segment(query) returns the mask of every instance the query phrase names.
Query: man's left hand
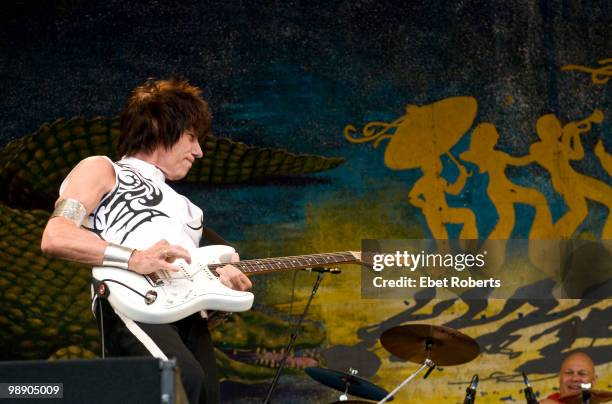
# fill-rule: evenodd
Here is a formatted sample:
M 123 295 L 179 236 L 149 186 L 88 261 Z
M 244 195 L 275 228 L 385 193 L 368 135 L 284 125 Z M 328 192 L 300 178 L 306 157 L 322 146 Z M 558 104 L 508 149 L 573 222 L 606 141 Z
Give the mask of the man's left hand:
M 228 287 L 235 290 L 244 291 L 251 289 L 252 284 L 248 277 L 244 273 L 234 266 L 229 264 L 222 267 L 215 269 L 219 276 L 221 283 Z M 235 262 L 239 261 L 239 255 L 234 253 L 230 262 Z

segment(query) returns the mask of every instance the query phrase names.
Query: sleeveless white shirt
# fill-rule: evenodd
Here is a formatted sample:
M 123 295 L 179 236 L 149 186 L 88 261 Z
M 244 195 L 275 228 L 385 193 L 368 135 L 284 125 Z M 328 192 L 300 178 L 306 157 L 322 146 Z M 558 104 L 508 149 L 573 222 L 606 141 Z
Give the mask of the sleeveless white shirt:
M 115 169 L 116 179 L 115 187 L 103 198 L 90 215 L 83 227 L 97 234 L 104 240 L 138 249 L 146 249 L 158 241 L 164 239 L 172 245 L 178 245 L 188 250 L 193 250 L 199 246 L 203 225 L 203 211 L 184 196 L 179 194 L 166 184 L 164 174 L 154 165 L 133 157 L 127 157 L 115 163 L 109 160 Z

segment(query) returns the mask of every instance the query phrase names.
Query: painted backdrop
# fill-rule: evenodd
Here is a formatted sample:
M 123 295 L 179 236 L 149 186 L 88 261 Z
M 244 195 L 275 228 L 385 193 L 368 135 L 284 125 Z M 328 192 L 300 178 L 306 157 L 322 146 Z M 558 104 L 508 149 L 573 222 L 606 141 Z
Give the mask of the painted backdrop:
M 610 239 L 612 234 L 612 140 L 611 136 L 612 6 L 607 1 L 439 1 L 383 2 L 377 1 L 297 2 L 188 1 L 175 4 L 84 0 L 24 1 L 1 5 L 0 143 L 3 147 L 0 174 L 2 178 L 0 242 L 0 360 L 93 357 L 100 351 L 97 333 L 88 306 L 88 268 L 42 257 L 37 243 L 55 197 L 54 188 L 74 163 L 90 153 L 108 153 L 117 130 L 115 118 L 130 90 L 148 78 L 181 74 L 200 87 L 213 108 L 215 137 L 208 144 L 209 159 L 188 182 L 175 185 L 206 211 L 206 223 L 236 245 L 244 259 L 330 251 L 359 250 L 361 239 L 439 238 L 506 239 Z M 562 355 L 579 348 L 594 356 L 602 389 L 610 389 L 612 352 L 610 344 L 610 285 L 578 294 L 581 299 L 556 299 L 546 276 L 515 285 L 514 299 L 441 298 L 429 289 L 406 299 L 365 300 L 360 295 L 360 267 L 348 266 L 341 275 L 326 277 L 314 301 L 304 329 L 275 396 L 278 402 L 332 402 L 340 395 L 306 377 L 303 367 L 318 366 L 341 370 L 358 369 L 360 375 L 389 390 L 418 367 L 386 353 L 379 341 L 382 331 L 403 323 L 424 322 L 456 328 L 478 340 L 483 353 L 467 365 L 437 369 L 426 381 L 417 378 L 398 397 L 397 402 L 461 402 L 472 373 L 480 374 L 479 402 L 522 401 L 520 371 L 528 372 L 538 394 L 552 393 Z M 302 310 L 316 276 L 303 272 L 255 277 L 256 307 L 214 330 L 226 402 L 258 402 L 263 398 L 297 313 Z M 231 175 L 230 157 L 251 147 L 245 176 Z M 609 263 L 610 252 L 598 251 L 598 264 L 591 254 L 580 257 L 588 268 Z

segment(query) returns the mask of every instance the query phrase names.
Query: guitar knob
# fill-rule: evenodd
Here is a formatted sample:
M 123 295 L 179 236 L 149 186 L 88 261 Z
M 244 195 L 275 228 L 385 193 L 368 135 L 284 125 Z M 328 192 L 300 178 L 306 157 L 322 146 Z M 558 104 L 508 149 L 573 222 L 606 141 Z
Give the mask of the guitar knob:
M 155 302 L 157 298 L 157 292 L 153 291 L 154 290 L 149 290 L 145 295 L 145 302 L 148 306 L 149 305 Z

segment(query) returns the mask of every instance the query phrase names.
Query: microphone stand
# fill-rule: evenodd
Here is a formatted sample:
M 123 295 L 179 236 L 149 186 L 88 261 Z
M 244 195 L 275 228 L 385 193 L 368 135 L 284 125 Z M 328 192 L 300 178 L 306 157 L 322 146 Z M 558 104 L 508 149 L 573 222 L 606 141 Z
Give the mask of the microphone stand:
M 400 390 L 408 383 L 412 380 L 421 372 L 425 369 L 429 368 L 425 375 L 425 378 L 428 377 L 431 372 L 436 365 L 434 363 L 430 358 L 431 352 L 433 345 L 434 340 L 430 337 L 427 337 L 425 343 L 425 347 L 427 354 L 427 356 L 422 366 L 401 383 L 397 387 L 381 400 L 376 403 L 379 404 L 383 404 L 389 400 Z
M 478 382 L 478 375 L 473 375 L 472 379 L 470 384 L 466 390 L 466 394 L 464 399 L 463 404 L 474 404 L 476 397 L 476 390 Z
M 522 372 L 523 380 L 525 385 L 524 394 L 526 399 L 526 403 L 529 404 L 538 404 L 538 401 L 534 393 L 530 383 L 525 372 Z
M 290 352 L 293 348 L 303 321 L 306 315 L 310 305 L 319 287 L 325 272 L 336 273 L 336 274 L 341 271 L 335 268 L 331 269 L 323 268 L 313 268 L 308 271 L 311 272 L 317 272 L 317 278 L 303 312 L 300 317 L 292 333 L 289 341 L 285 349 L 274 378 L 268 390 L 267 396 L 263 402 L 264 404 L 268 404 L 279 380 Z

